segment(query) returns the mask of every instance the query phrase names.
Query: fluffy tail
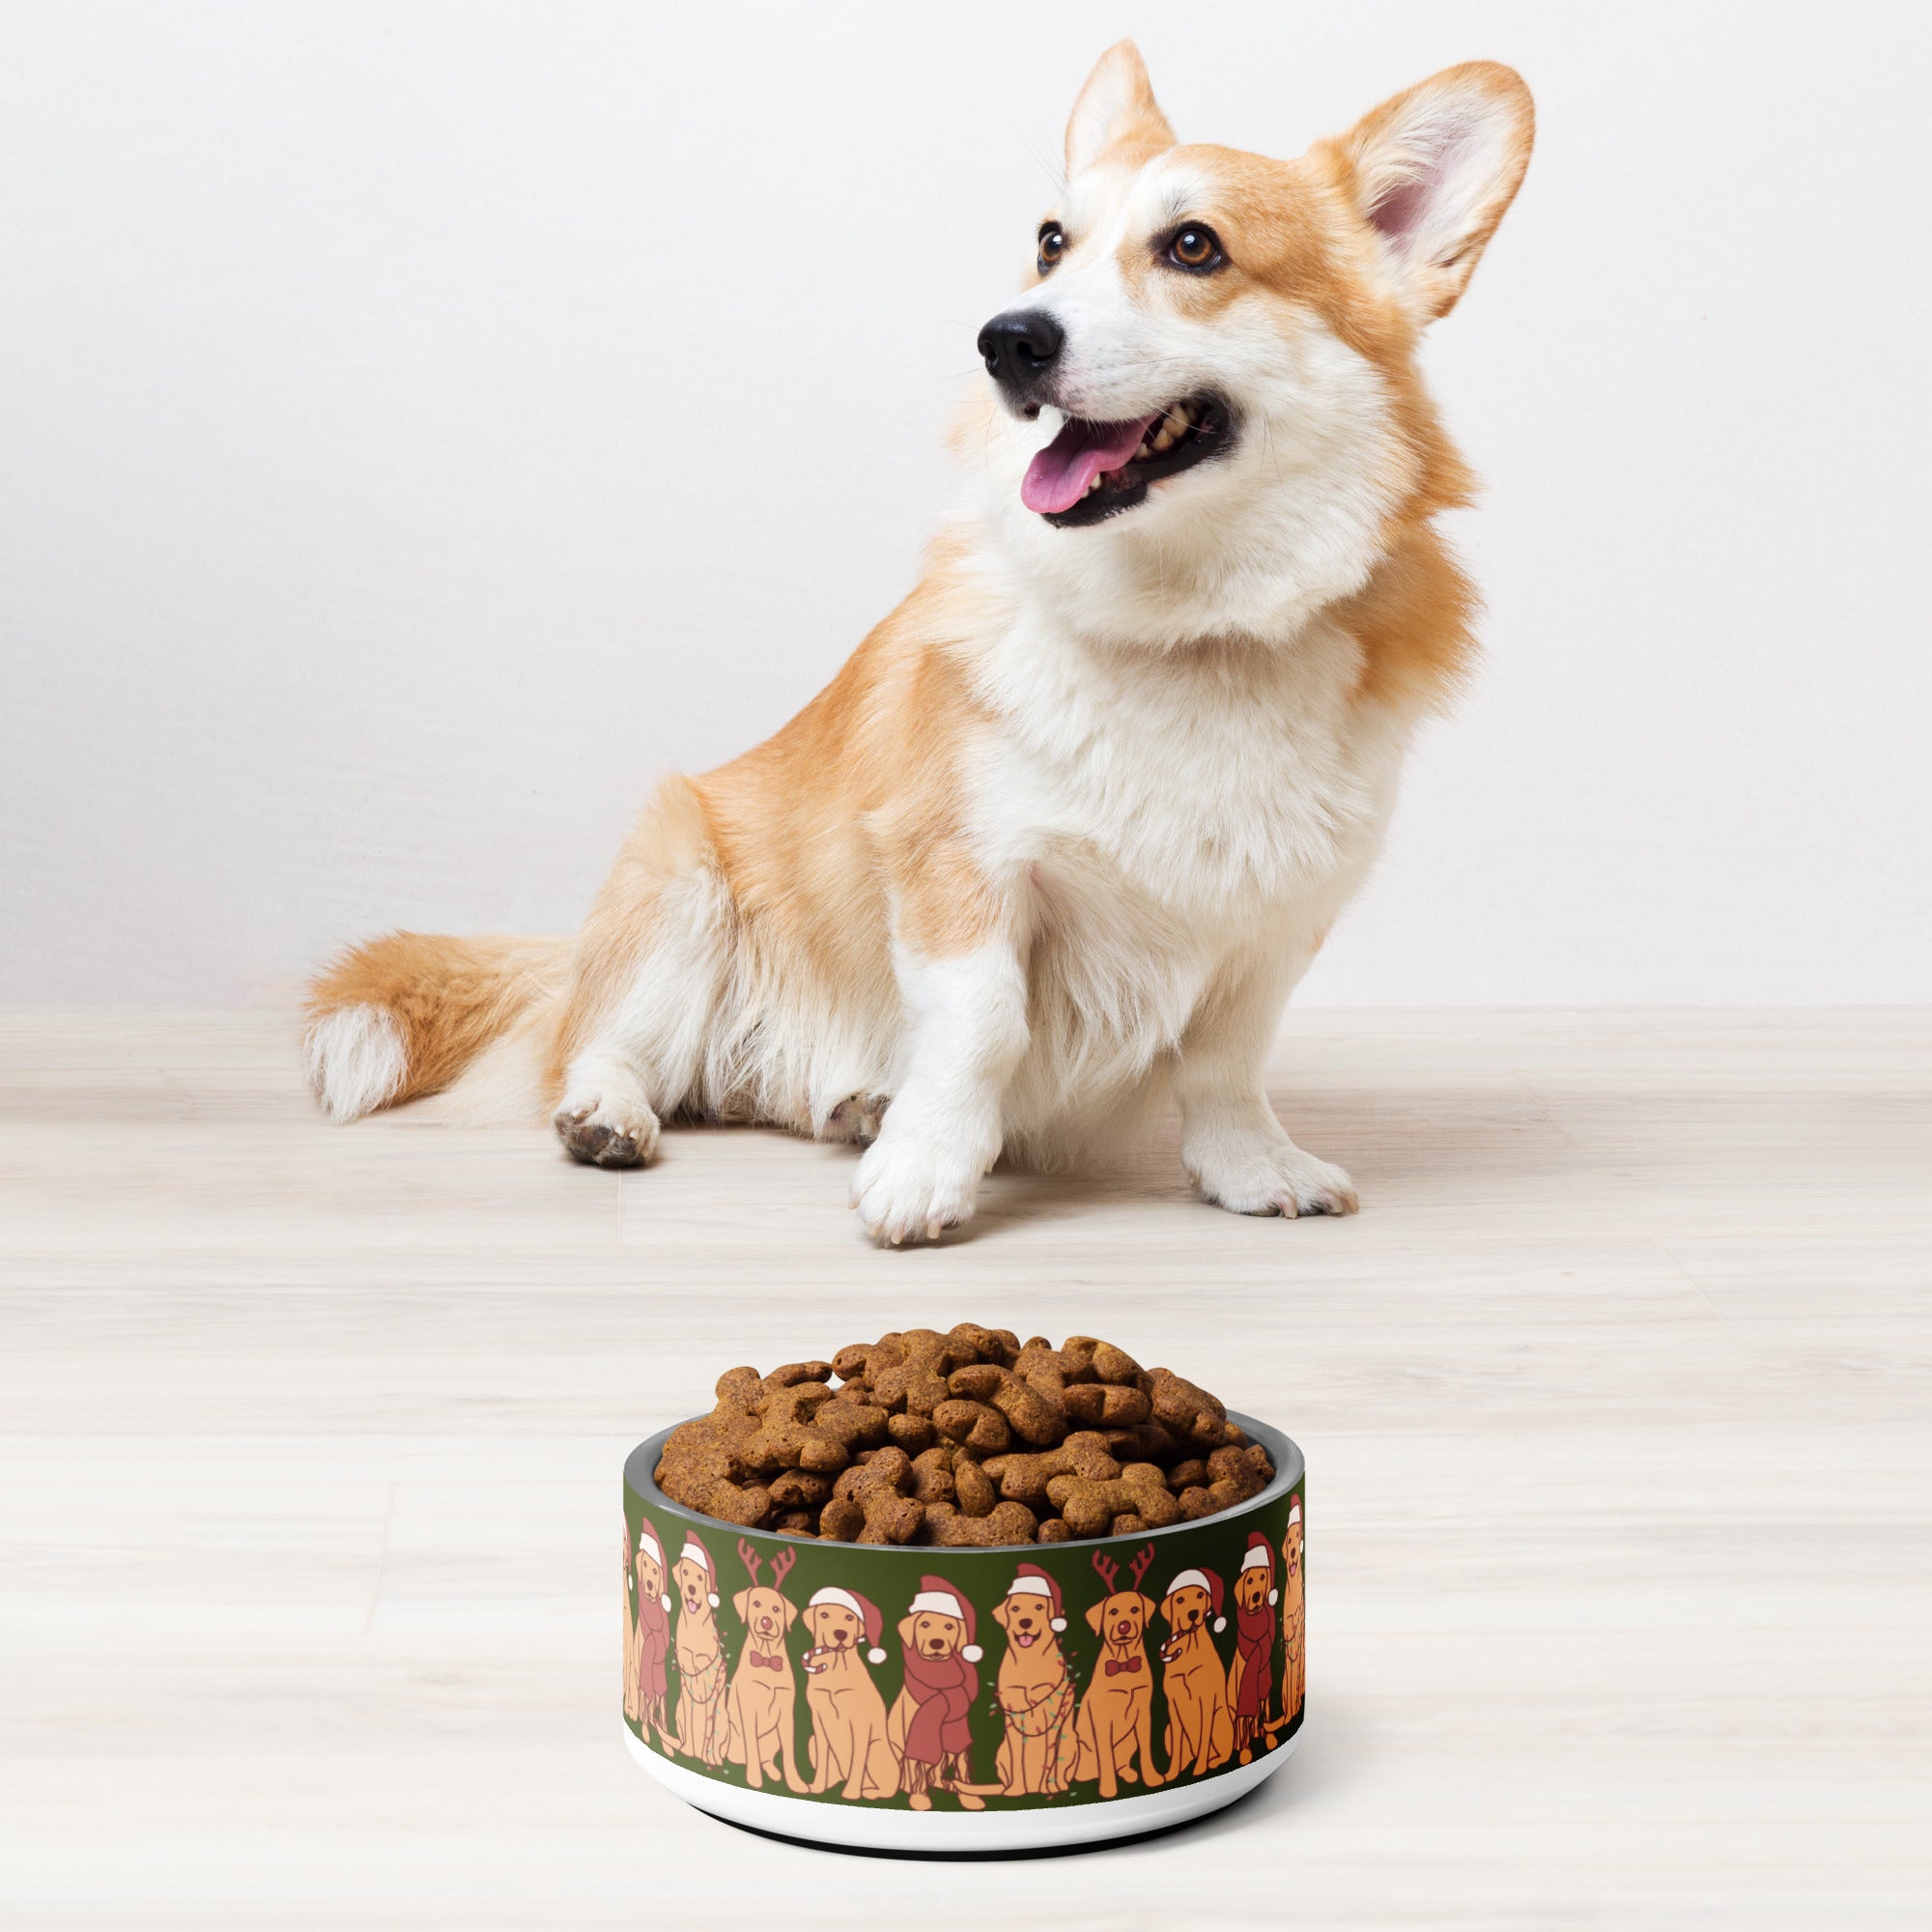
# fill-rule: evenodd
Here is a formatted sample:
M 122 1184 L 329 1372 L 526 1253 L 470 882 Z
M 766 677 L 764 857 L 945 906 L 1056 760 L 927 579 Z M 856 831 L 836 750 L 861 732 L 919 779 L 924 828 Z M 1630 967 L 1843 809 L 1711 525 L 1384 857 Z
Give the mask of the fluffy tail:
M 561 989 L 570 942 L 554 938 L 495 937 L 468 938 L 397 932 L 349 952 L 314 981 L 308 999 L 303 1061 L 310 1084 L 324 1109 L 339 1122 L 445 1088 L 485 1048 L 508 1031 L 533 1005 Z

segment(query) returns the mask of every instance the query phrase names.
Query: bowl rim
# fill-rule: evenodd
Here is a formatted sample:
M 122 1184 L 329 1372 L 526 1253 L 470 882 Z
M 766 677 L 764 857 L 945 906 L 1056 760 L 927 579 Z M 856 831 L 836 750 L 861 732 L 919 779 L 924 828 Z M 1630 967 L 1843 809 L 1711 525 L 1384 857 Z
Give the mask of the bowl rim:
M 1276 1468 L 1273 1479 L 1261 1492 L 1230 1509 L 1206 1517 L 1116 1536 L 1066 1539 L 1055 1544 L 1022 1543 L 945 1549 L 948 1556 L 1080 1548 L 1103 1548 L 1110 1543 L 1132 1544 L 1226 1522 L 1277 1502 L 1301 1484 L 1307 1469 L 1301 1448 L 1285 1433 L 1245 1414 L 1229 1409 L 1228 1419 L 1267 1449 Z M 938 1546 L 929 1544 L 838 1545 L 838 1540 L 795 1537 L 769 1527 L 747 1528 L 676 1503 L 661 1492 L 653 1473 L 667 1439 L 681 1423 L 672 1423 L 635 1446 L 624 1460 L 624 1482 L 647 1505 L 702 1530 L 724 1528 L 747 1535 L 800 1542 L 818 1542 L 882 1554 L 896 1552 L 929 1564 Z

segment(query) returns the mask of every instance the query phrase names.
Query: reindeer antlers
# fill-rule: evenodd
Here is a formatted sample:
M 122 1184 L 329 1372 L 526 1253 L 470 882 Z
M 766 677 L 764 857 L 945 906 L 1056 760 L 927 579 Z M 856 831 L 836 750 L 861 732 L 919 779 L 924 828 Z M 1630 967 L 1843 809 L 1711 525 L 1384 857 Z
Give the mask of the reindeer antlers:
M 775 1553 L 772 1559 L 772 1588 L 778 1589 L 798 1558 L 795 1548 L 785 1548 Z M 738 1552 L 748 1571 L 753 1584 L 757 1586 L 762 1560 L 755 1548 L 747 1539 L 739 1538 L 737 1545 Z
M 1143 1578 L 1153 1560 L 1155 1553 L 1154 1546 L 1149 1542 L 1131 1560 L 1129 1566 L 1129 1588 L 1138 1591 Z M 1119 1564 L 1096 1549 L 1092 1556 L 1092 1564 L 1110 1595 L 1114 1593 L 1119 1573 Z

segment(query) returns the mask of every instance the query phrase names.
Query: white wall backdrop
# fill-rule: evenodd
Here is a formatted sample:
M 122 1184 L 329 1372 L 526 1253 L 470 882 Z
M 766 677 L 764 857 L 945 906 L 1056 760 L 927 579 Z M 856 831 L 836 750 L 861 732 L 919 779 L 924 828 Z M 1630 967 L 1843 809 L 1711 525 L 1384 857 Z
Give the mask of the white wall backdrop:
M 1693 5 L 1050 6 L 1009 18 L 964 7 L 223 5 L 9 8 L 0 43 L 0 1000 L 212 1004 L 274 998 L 342 938 L 387 925 L 558 930 L 573 925 L 656 770 L 715 763 L 781 723 L 902 592 L 950 481 L 938 439 L 958 386 L 978 379 L 972 338 L 1022 270 L 1073 92 L 1103 44 L 1133 32 L 1180 134 L 1290 154 L 1436 67 L 1479 55 L 1519 65 L 1540 101 L 1540 144 L 1522 197 L 1430 356 L 1435 380 L 1489 493 L 1459 531 L 1491 598 L 1486 673 L 1416 759 L 1390 852 L 1307 987 L 1317 1002 L 1851 1002 L 1922 999 L 1931 987 L 1927 516 L 1925 9 Z

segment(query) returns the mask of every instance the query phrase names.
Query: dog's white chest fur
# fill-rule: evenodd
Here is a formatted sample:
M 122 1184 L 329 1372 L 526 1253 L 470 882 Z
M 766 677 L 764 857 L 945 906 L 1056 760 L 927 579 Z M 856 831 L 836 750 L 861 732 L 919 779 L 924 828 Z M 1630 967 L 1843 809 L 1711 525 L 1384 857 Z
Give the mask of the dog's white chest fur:
M 1025 1133 L 1046 1113 L 1111 1103 L 1179 1041 L 1216 976 L 1248 955 L 1294 977 L 1373 858 L 1392 804 L 1405 733 L 1386 709 L 1358 701 L 1359 647 L 1337 627 L 1317 623 L 1283 647 L 1232 639 L 1166 652 L 1100 647 L 1024 617 L 983 649 L 975 681 L 998 721 L 980 749 L 972 787 L 975 844 L 993 872 L 1030 867 L 1035 917 L 1029 990 L 1034 1041 L 1015 1086 L 1013 1126 Z

